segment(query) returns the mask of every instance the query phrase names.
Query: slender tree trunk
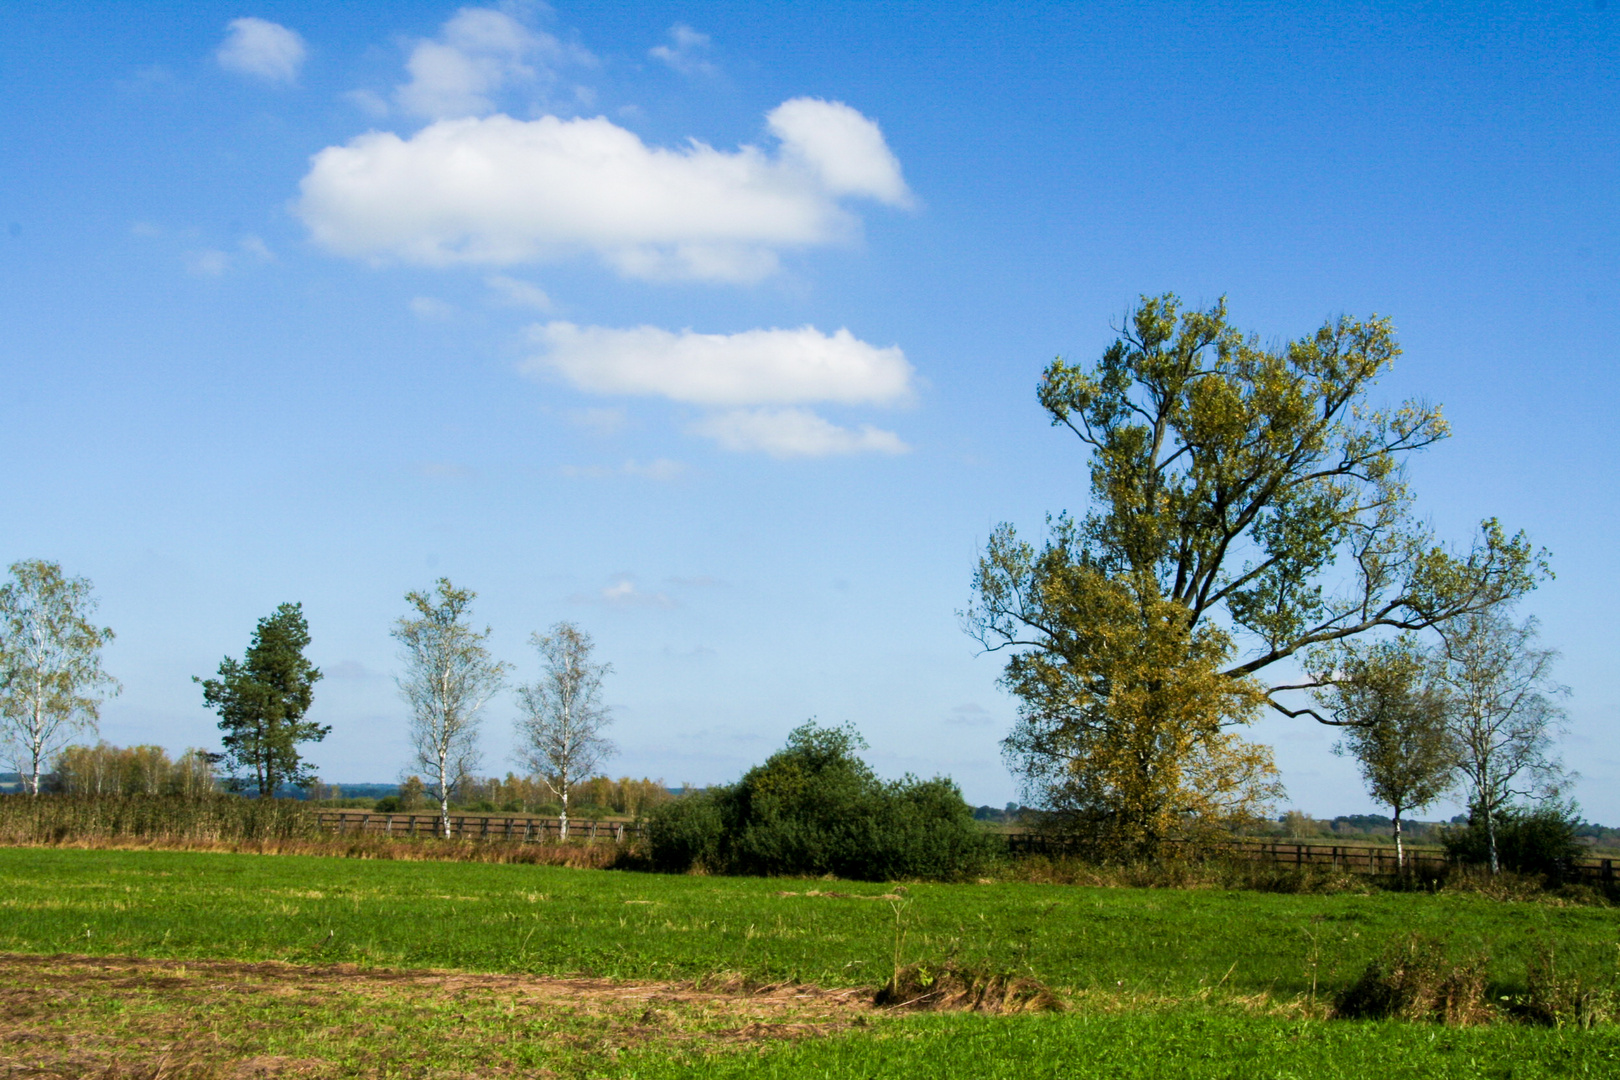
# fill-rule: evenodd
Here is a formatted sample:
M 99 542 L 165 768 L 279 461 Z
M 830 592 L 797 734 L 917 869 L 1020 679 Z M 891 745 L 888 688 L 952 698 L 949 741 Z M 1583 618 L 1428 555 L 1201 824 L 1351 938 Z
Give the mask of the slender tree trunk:
M 1394 837 L 1397 854 L 1397 865 L 1398 871 L 1404 870 L 1404 854 L 1402 841 L 1401 808 L 1398 804 L 1393 807 L 1394 813 Z
M 1490 871 L 1493 876 L 1499 874 L 1500 868 L 1494 819 L 1494 815 L 1488 807 L 1484 812 L 1486 820 L 1486 828 L 1488 840 L 1490 863 Z
M 445 755 L 441 752 L 438 765 L 439 785 L 440 820 L 442 836 L 446 839 L 451 838 L 451 828 L 449 814 L 449 793 Z
M 566 842 L 568 835 L 568 785 L 566 773 L 561 778 L 560 790 L 561 812 L 559 826 L 559 839 Z

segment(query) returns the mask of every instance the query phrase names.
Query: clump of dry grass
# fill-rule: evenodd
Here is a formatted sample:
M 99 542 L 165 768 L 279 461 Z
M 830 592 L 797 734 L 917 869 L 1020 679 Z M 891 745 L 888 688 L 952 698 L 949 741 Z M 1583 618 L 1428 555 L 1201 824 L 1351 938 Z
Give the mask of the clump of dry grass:
M 881 1008 L 941 1011 L 967 1011 L 993 1013 L 1013 1013 L 1060 1010 L 1062 1002 L 1043 984 L 1036 979 L 950 963 L 939 965 L 916 963 L 900 967 L 875 996 L 874 1003 Z
M 1039 884 L 1059 884 L 1114 888 L 1233 889 L 1294 894 L 1314 893 L 1370 893 L 1376 885 L 1366 876 L 1321 865 L 1281 866 L 1243 858 L 1199 858 L 1173 857 L 1151 861 L 1100 863 L 1073 858 L 1032 855 L 1005 862 L 1002 879 Z
M 519 841 L 331 835 L 302 838 L 217 840 L 177 837 L 83 836 L 36 843 L 14 843 L 9 846 L 34 846 L 92 850 L 206 851 L 272 855 L 301 855 L 393 861 L 431 861 L 564 866 L 586 869 L 638 869 L 643 861 L 635 844 L 591 843 L 523 843 Z
M 1456 960 L 1449 957 L 1446 939 L 1430 935 L 1413 934 L 1391 943 L 1378 958 L 1371 962 L 1356 982 L 1337 995 L 1332 1013 L 1335 1017 L 1372 1019 L 1399 1018 L 1418 1021 L 1436 1021 L 1457 1027 L 1488 1022 L 1494 1015 L 1486 996 L 1488 958 L 1482 952 Z
M 1514 1003 L 1512 1012 L 1528 1022 L 1558 1027 L 1569 1026 L 1588 1028 L 1620 1019 L 1620 971 L 1604 979 L 1588 978 L 1559 968 L 1555 946 L 1544 943 L 1527 964 L 1525 996 Z

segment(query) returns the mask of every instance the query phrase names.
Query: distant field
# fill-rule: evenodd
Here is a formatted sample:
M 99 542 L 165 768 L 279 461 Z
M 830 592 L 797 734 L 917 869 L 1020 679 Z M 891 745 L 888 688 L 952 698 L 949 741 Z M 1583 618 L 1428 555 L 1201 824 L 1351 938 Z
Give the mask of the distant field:
M 504 1033 L 485 1040 L 487 1053 L 519 1070 L 544 1067 L 567 1074 L 656 1076 L 710 1054 L 716 1075 L 863 1076 L 874 1074 L 1144 1076 L 1620 1076 L 1620 1043 L 1612 1026 L 1588 1032 L 1503 1026 L 1464 1030 L 1309 1019 L 1391 939 L 1415 930 L 1449 935 L 1455 950 L 1489 952 L 1494 995 L 1516 994 L 1536 948 L 1552 943 L 1564 967 L 1598 980 L 1615 972 L 1620 925 L 1616 909 L 1499 902 L 1468 894 L 1277 895 L 1250 892 L 1101 889 L 1023 884 L 891 886 L 823 881 L 674 877 L 551 867 L 196 853 L 0 848 L 0 952 L 189 961 L 281 961 L 306 971 L 353 964 L 284 1024 L 265 1028 L 284 1043 L 326 1004 L 325 1036 L 298 1043 L 312 1074 L 398 1052 L 398 1036 L 459 1014 Z M 381 978 L 368 1013 L 332 1006 L 371 972 L 436 969 L 524 978 L 565 976 L 665 984 L 803 983 L 833 991 L 872 987 L 887 979 L 897 955 L 902 962 L 955 960 L 1034 976 L 1060 991 L 1075 1007 L 1060 1016 L 893 1016 L 864 1011 L 805 1018 L 755 1022 L 751 1037 L 702 1035 L 734 1021 L 718 1002 L 603 1008 L 598 1028 L 547 1013 L 556 1045 L 524 1042 L 538 1015 L 501 1007 L 502 994 L 551 994 L 538 982 L 483 985 L 481 1005 L 442 1014 L 419 992 L 396 1001 Z M 103 979 L 29 964 L 4 979 L 29 1001 L 73 998 L 87 1032 L 104 1030 L 96 1009 L 126 1025 L 149 1015 L 174 1030 L 218 1019 L 219 1008 L 201 1006 L 210 978 L 181 965 L 179 975 Z M 233 1055 L 255 1044 L 246 1018 Z M 465 1071 L 469 1063 L 452 1055 L 433 1067 Z

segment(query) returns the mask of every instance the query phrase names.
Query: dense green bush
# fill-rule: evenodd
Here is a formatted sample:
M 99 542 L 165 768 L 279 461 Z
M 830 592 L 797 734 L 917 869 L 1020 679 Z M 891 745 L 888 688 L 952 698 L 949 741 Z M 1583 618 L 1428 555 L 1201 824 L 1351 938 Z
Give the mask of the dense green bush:
M 834 875 L 851 879 L 954 878 L 977 871 L 992 857 L 994 841 L 977 823 L 954 783 L 948 779 L 881 781 L 855 753 L 866 745 L 851 728 L 824 728 L 811 722 L 792 732 L 786 746 L 735 784 L 707 789 L 655 808 L 650 821 L 651 858 L 660 869 L 678 872 L 696 869 L 735 875 Z
M 1495 825 L 1499 863 L 1503 869 L 1525 874 L 1544 874 L 1558 881 L 1566 875 L 1571 861 L 1586 851 L 1577 836 L 1578 818 L 1574 804 L 1550 802 L 1534 808 L 1513 807 L 1497 814 Z M 1448 856 L 1466 865 L 1489 865 L 1489 840 L 1483 818 L 1476 814 L 1466 826 L 1446 831 L 1441 837 Z

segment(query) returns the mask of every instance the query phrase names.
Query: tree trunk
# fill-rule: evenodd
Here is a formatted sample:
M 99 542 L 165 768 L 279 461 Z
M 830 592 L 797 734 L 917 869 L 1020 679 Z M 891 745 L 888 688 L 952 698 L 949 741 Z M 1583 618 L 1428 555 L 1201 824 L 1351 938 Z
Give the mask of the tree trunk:
M 1400 806 L 1394 806 L 1394 837 L 1397 854 L 1397 867 L 1398 871 L 1404 870 L 1404 854 L 1402 841 L 1401 810 Z
M 1487 808 L 1485 814 L 1490 866 L 1490 871 L 1493 876 L 1498 875 L 1500 869 L 1494 818 L 1494 814 Z
M 560 841 L 566 841 L 568 836 L 568 787 L 566 775 L 562 778 L 560 799 L 561 803 L 561 812 L 559 826 L 559 837 Z

